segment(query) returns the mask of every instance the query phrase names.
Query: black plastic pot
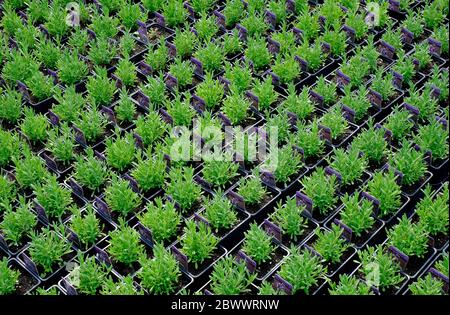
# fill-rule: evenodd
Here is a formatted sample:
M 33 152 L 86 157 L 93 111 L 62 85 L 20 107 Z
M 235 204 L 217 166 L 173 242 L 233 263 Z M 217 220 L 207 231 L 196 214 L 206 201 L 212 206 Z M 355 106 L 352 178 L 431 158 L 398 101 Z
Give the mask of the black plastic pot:
M 326 214 L 321 214 L 315 207 L 311 198 L 305 194 L 298 190 L 295 194 L 296 202 L 297 200 L 297 205 L 301 205 L 305 206 L 304 215 L 316 223 L 322 225 L 334 215 L 339 209 L 342 201 L 338 199 L 337 203 L 330 208 Z M 336 190 L 335 194 L 338 196 Z
M 234 247 L 237 242 L 242 238 L 243 233 L 247 226 L 249 222 L 250 215 L 247 213 L 236 208 L 237 221 L 234 226 L 228 229 L 221 229 L 217 231 L 215 229 L 211 228 L 213 234 L 220 239 L 219 244 L 220 245 L 226 248 L 230 248 Z M 192 219 L 200 223 L 205 223 L 209 226 L 209 223 L 205 215 L 205 209 L 201 209 L 193 215 Z M 181 233 L 178 234 L 181 235 Z
M 24 236 L 21 241 L 19 245 L 15 245 L 11 244 L 8 240 L 5 239 L 0 230 L 0 249 L 1 249 L 5 252 L 8 257 L 15 257 L 21 252 L 25 249 L 28 248 L 29 244 L 27 243 L 32 239 L 28 236 Z M 32 229 L 35 232 L 40 231 L 44 226 L 45 225 L 40 222 L 39 222 L 36 217 L 37 222 L 36 226 Z M 0 256 L 0 260 L 4 257 Z
M 352 246 L 350 245 L 342 254 L 341 258 L 339 263 L 335 263 L 323 262 L 324 265 L 327 266 L 327 274 L 326 272 L 327 277 L 331 277 L 338 273 L 347 263 L 351 262 L 353 258 L 356 254 L 356 249 Z M 314 233 L 302 246 L 302 248 L 304 248 L 308 250 L 314 250 L 315 252 L 313 244 L 317 239 L 317 237 Z M 328 229 L 323 228 L 319 228 L 323 231 L 327 231 Z M 317 252 L 317 253 L 320 257 L 320 253 Z
M 275 271 L 284 259 L 286 257 L 289 255 L 289 251 L 284 246 L 280 244 L 273 240 L 274 249 L 268 261 L 258 265 L 256 262 L 243 251 L 244 239 L 232 249 L 230 251 L 227 255 L 232 257 L 236 260 L 245 262 L 248 270 L 252 273 L 257 273 L 256 281 L 261 281 L 267 277 L 270 274 Z
M 274 213 L 269 216 L 269 218 L 264 220 L 261 225 L 265 231 L 275 239 L 278 243 L 282 244 L 285 248 L 289 248 L 292 246 L 299 247 L 303 245 L 314 233 L 315 229 L 319 228 L 319 224 L 304 216 L 306 220 L 306 226 L 300 235 L 295 239 L 283 232 L 281 227 L 275 223 L 272 217 L 275 213 Z
M 13 270 L 19 271 L 19 275 L 17 283 L 15 285 L 15 291 L 11 294 L 16 295 L 25 295 L 31 292 L 41 284 L 41 281 L 29 272 L 18 260 L 13 258 L 8 261 L 8 267 Z
M 27 248 L 17 255 L 17 259 L 21 265 L 27 269 L 35 278 L 39 279 L 43 283 L 48 281 L 51 279 L 56 279 L 60 275 L 64 274 L 66 265 L 73 260 L 75 254 L 72 252 L 63 256 L 62 259 L 63 261 L 56 265 L 54 265 L 52 272 L 46 273 L 39 267 L 32 260 L 29 255 L 28 248 Z
M 181 270 L 191 276 L 194 280 L 204 275 L 210 271 L 214 265 L 216 261 L 222 258 L 227 254 L 227 250 L 221 246 L 217 246 L 212 255 L 209 259 L 207 259 L 196 268 L 193 264 L 189 263 L 187 256 L 185 255 L 179 247 L 181 247 L 181 241 L 177 241 L 177 242 L 173 244 L 170 248 L 175 257 L 178 261 L 180 265 Z
M 247 204 L 242 196 L 238 194 L 239 183 L 232 187 L 224 196 L 228 197 L 233 204 L 235 206 L 239 209 L 246 212 L 252 218 L 264 216 L 273 207 L 275 202 L 281 194 L 279 190 L 273 188 L 273 187 L 265 185 L 263 181 L 267 193 L 263 199 L 259 204 L 255 205 L 251 205 Z
M 388 246 L 388 252 L 392 255 L 393 259 L 396 259 L 399 263 L 403 272 L 411 278 L 416 278 L 430 263 L 437 253 L 436 249 L 432 247 L 431 240 L 430 238 L 430 244 L 424 258 L 420 258 L 416 256 L 409 256 L 403 253 L 398 249 L 393 246 Z M 388 245 L 389 239 L 384 244 Z
M 351 228 L 346 225 L 340 220 L 341 218 L 340 214 L 344 206 L 342 206 L 335 215 L 328 220 L 325 224 L 325 227 L 329 229 L 331 228 L 332 224 L 336 224 L 340 226 L 344 231 L 343 236 L 358 250 L 362 249 L 369 245 L 373 244 L 377 239 L 378 235 L 384 230 L 385 223 L 377 219 L 374 219 L 374 223 L 372 227 L 368 230 L 364 232 L 359 236 L 354 233 Z
M 398 218 L 405 212 L 406 212 L 408 204 L 409 204 L 410 198 L 402 193 L 400 197 L 401 197 L 401 205 L 396 211 L 396 212 L 386 216 L 382 217 L 380 217 L 378 212 L 379 210 L 380 201 L 368 193 L 364 191 L 363 190 L 360 194 L 361 198 L 365 198 L 373 202 L 374 205 L 375 217 L 376 218 L 385 223 L 385 225 L 388 225 L 393 222 L 393 220 Z

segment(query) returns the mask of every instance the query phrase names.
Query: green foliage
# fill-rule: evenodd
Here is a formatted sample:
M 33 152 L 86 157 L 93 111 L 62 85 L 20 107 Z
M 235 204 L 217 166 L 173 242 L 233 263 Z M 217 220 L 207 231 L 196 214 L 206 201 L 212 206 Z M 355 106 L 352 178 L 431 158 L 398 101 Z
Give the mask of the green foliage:
M 258 295 L 265 295 L 269 296 L 278 295 L 284 295 L 285 293 L 284 291 L 277 289 L 274 288 L 273 285 L 265 280 L 261 283 L 258 293 Z
M 429 273 L 424 276 L 420 278 L 415 282 L 409 285 L 409 291 L 410 289 L 412 295 L 442 295 L 444 294 L 443 289 L 443 282 L 439 279 L 433 276 L 433 275 Z
M 329 29 L 325 31 L 322 37 L 322 40 L 327 43 L 330 44 L 331 54 L 336 57 L 338 56 L 342 56 L 345 52 L 347 47 L 346 39 L 347 39 L 346 33 L 335 28 L 334 30 Z M 340 11 L 340 9 L 337 10 Z
M 70 245 L 65 239 L 61 239 L 57 234 L 64 235 L 64 228 L 61 226 L 52 228 L 48 227 L 43 228 L 39 234 L 34 231 L 30 232 L 31 242 L 30 240 L 28 251 L 32 260 L 38 267 L 42 267 L 45 275 L 53 271 L 55 266 L 60 265 L 63 261 L 63 257 L 71 252 Z
M 278 98 L 278 92 L 276 92 L 272 83 L 272 77 L 268 76 L 264 81 L 260 80 L 255 81 L 253 86 L 252 91 L 258 98 L 258 110 L 265 110 L 269 108 Z
M 282 205 L 281 201 L 278 202 L 276 210 L 273 215 L 272 218 L 277 225 L 282 229 L 283 233 L 287 235 L 291 239 L 295 241 L 304 233 L 307 227 L 307 220 L 302 214 L 304 207 L 297 205 L 295 198 L 291 197 L 286 200 L 285 204 Z
M 65 10 L 60 7 L 54 5 L 51 9 L 47 18 L 47 23 L 46 21 L 45 26 L 48 31 L 51 35 L 56 37 L 58 38 L 62 38 L 69 30 L 69 26 L 66 22 L 66 14 Z
M 274 153 L 270 152 L 268 159 L 263 163 L 262 169 L 266 169 L 272 172 L 275 177 L 276 181 L 282 184 L 287 184 L 290 178 L 295 174 L 302 168 L 303 164 L 301 155 L 293 149 L 290 145 L 286 145 Z
M 193 174 L 194 170 L 189 167 L 183 169 L 177 168 L 172 169 L 169 175 L 170 179 L 166 189 L 166 193 L 168 194 L 180 205 L 181 211 L 185 211 L 191 209 L 194 204 L 198 201 L 200 197 L 202 192 L 200 187 L 193 180 Z
M 48 98 L 52 96 L 54 87 L 53 79 L 45 75 L 38 71 L 34 73 L 31 77 L 24 81 L 30 91 L 32 95 L 37 101 L 41 101 Z
M 336 177 L 334 175 L 330 176 L 326 175 L 323 167 L 319 167 L 310 175 L 301 179 L 300 182 L 303 188 L 302 190 L 308 197 L 312 199 L 314 208 L 319 210 L 320 214 L 327 214 L 332 208 L 335 204 L 338 198 L 336 197 L 337 183 Z
M 200 41 L 209 42 L 210 42 L 213 37 L 215 36 L 219 29 L 217 22 L 216 24 L 215 16 L 204 13 L 202 13 L 200 18 L 195 21 L 194 28 L 197 33 L 197 37 L 198 37 Z
M 166 100 L 166 105 L 167 111 L 173 119 L 174 126 L 186 126 L 186 127 L 190 126 L 195 115 L 195 111 L 190 105 L 190 99 L 186 93 L 183 98 L 185 99 L 181 100 L 181 95 L 177 93 L 174 100 Z
M 300 291 L 309 294 L 310 290 L 318 284 L 319 279 L 325 275 L 327 268 L 322 265 L 319 257 L 315 255 L 308 250 L 304 249 L 301 250 L 291 246 L 291 255 L 289 255 L 281 266 L 279 274 L 283 279 L 290 283 L 293 287 L 292 293 L 294 294 Z
M 415 38 L 419 37 L 423 32 L 424 23 L 424 19 L 422 15 L 411 10 L 408 10 L 408 13 L 405 20 L 402 22 L 402 26 L 406 28 L 409 31 L 413 33 Z
M 94 157 L 94 153 L 92 149 L 86 149 L 86 156 L 77 156 L 76 161 L 74 164 L 74 177 L 77 182 L 81 185 L 89 189 L 94 191 L 98 191 L 99 189 L 109 176 L 108 171 L 104 162 Z
M 328 127 L 331 131 L 331 136 L 332 140 L 336 140 L 340 138 L 340 137 L 344 135 L 348 128 L 348 122 L 345 118 L 342 113 L 341 108 L 335 106 L 322 116 L 319 121 L 322 126 Z
M 171 240 L 173 237 L 177 236 L 177 230 L 182 220 L 181 216 L 177 211 L 173 203 L 171 202 L 164 202 L 160 197 L 156 197 L 154 201 L 148 204 L 145 212 L 144 212 L 138 216 L 139 221 L 146 227 L 151 230 L 153 238 L 155 242 L 163 242 Z
M 196 224 L 193 220 L 188 220 L 184 229 L 184 236 L 181 240 L 182 248 L 183 253 L 188 257 L 189 262 L 194 264 L 195 268 L 198 268 L 205 260 L 210 258 L 217 246 L 218 242 L 218 238 L 212 234 L 210 228 L 206 224 L 200 223 Z
M 35 73 L 39 71 L 39 63 L 35 57 L 29 53 L 25 52 L 23 53 L 17 50 L 12 50 L 5 63 L 3 67 L 2 73 L 2 77 L 7 81 L 11 83 L 15 84 L 17 80 L 24 82 L 28 78 L 32 76 Z
M 167 250 L 166 250 L 162 244 L 156 244 L 153 248 L 154 257 L 151 259 L 141 258 L 140 263 L 142 267 L 137 275 L 141 280 L 140 282 L 144 288 L 148 289 L 150 293 L 157 294 L 171 294 L 176 290 L 181 274 L 178 263 L 174 256 Z
M 396 176 L 393 171 L 386 172 L 376 171 L 367 186 L 369 193 L 380 201 L 380 217 L 384 217 L 390 214 L 395 213 L 402 204 L 400 194 L 401 196 L 401 191 L 399 186 L 396 181 Z M 390 189 L 386 189 L 387 186 Z
M 14 157 L 13 160 L 15 167 L 15 176 L 18 183 L 21 187 L 26 189 L 38 184 L 44 180 L 49 174 L 45 166 L 44 162 L 39 156 L 32 154 L 28 148 L 23 148 L 22 153 L 23 154 L 22 158 Z
M 397 225 L 396 225 L 387 232 L 388 236 L 389 244 L 394 246 L 406 255 L 411 256 L 424 257 L 428 249 L 428 233 L 425 229 L 421 224 L 413 223 L 409 220 L 405 214 L 404 214 Z
M 135 103 L 132 101 L 127 92 L 126 89 L 122 89 L 120 93 L 120 97 L 118 102 L 114 108 L 115 115 L 118 121 L 121 122 L 128 123 L 132 123 L 136 115 L 137 111 Z
M 96 216 L 95 212 L 91 204 L 88 205 L 85 211 L 81 211 L 78 207 L 74 207 L 71 209 L 72 215 L 69 225 L 71 230 L 76 233 L 82 245 L 87 248 L 90 246 L 94 245 L 96 241 L 101 234 L 101 224 L 99 220 Z
M 176 58 L 172 64 L 170 66 L 169 71 L 171 75 L 172 75 L 176 78 L 178 82 L 178 87 L 183 88 L 188 85 L 192 84 L 193 80 L 194 70 L 194 65 L 189 61 L 182 61 L 180 58 Z
M 230 120 L 233 125 L 236 125 L 241 123 L 246 119 L 251 105 L 249 100 L 239 93 L 236 88 L 232 90 L 231 94 L 228 94 L 224 100 L 223 103 L 222 109 L 224 113 Z
M 337 90 L 337 86 L 336 83 L 332 82 L 327 82 L 323 76 L 320 76 L 317 80 L 316 86 L 315 86 L 313 90 L 318 94 L 323 97 L 323 103 L 326 107 L 332 104 L 336 101 Z
M 318 33 L 319 35 L 320 25 L 318 19 L 318 15 L 311 12 L 304 12 L 297 17 L 297 21 L 295 25 L 297 28 L 303 31 L 303 38 L 305 42 L 309 42 L 317 37 Z
M 109 39 L 104 37 L 99 37 L 94 41 L 90 44 L 90 48 L 88 54 L 89 59 L 97 66 L 106 66 L 110 64 L 112 60 L 117 54 L 117 48 L 115 44 Z M 96 71 L 98 75 L 98 70 L 96 70 Z
M 175 34 L 175 36 L 173 40 L 173 44 L 175 45 L 177 55 L 183 58 L 190 56 L 194 50 L 195 46 L 197 42 L 197 38 L 195 34 L 188 28 L 183 29 L 177 28 Z
M 28 139 L 30 141 L 34 144 L 38 142 L 42 142 L 46 140 L 48 136 L 47 131 L 49 128 L 49 123 L 47 119 L 44 115 L 40 114 L 36 114 L 33 109 L 29 108 L 24 108 L 24 117 L 20 125 L 20 128 L 23 133 Z
M 397 72 L 403 76 L 403 83 L 406 84 L 412 84 L 411 79 L 415 76 L 416 72 L 412 57 L 409 55 L 405 55 L 403 51 L 398 54 L 398 59 L 396 63 L 393 65 L 392 69 Z
M 440 272 L 448 277 L 449 273 L 449 255 L 448 253 L 444 253 L 442 258 L 438 261 L 436 263 L 435 268 Z
M 418 66 L 419 70 L 424 70 L 432 61 L 432 57 L 429 51 L 429 47 L 428 43 L 424 42 L 426 43 L 420 43 L 415 45 L 414 48 L 414 52 L 412 55 L 414 59 L 418 61 Z
M 428 125 L 424 125 L 419 127 L 419 129 L 414 137 L 414 142 L 420 146 L 423 151 L 427 151 L 428 150 L 432 152 L 432 160 L 440 159 L 444 159 L 449 156 L 448 137 L 448 126 L 444 127 L 441 123 L 433 119 Z
M 298 129 L 297 133 L 292 136 L 291 141 L 296 144 L 303 149 L 304 153 L 304 158 L 306 159 L 319 156 L 324 152 L 325 145 L 325 141 L 321 138 L 318 124 L 315 119 L 310 125 L 307 125 L 302 123 L 298 124 Z
M 353 148 L 348 149 L 347 151 L 341 148 L 336 148 L 338 149 L 334 149 L 332 159 L 329 163 L 332 168 L 336 170 L 341 174 L 342 178 L 342 185 L 346 185 L 353 184 L 359 179 L 360 179 L 367 167 L 367 161 L 364 156 L 360 156 L 360 152 Z
M 282 84 L 287 84 L 294 81 L 300 74 L 300 68 L 299 63 L 295 60 L 293 55 L 286 55 L 285 57 L 277 56 L 275 61 L 271 68 L 272 68 L 273 73 L 279 77 Z
M 79 58 L 76 52 L 71 53 L 66 50 L 60 57 L 57 62 L 58 76 L 62 83 L 69 85 L 75 84 L 83 79 L 88 75 L 89 69 L 85 62 Z
M 404 108 L 396 107 L 391 113 L 388 117 L 384 125 L 384 127 L 391 131 L 393 139 L 399 141 L 405 138 L 411 131 L 414 125 L 412 120 L 412 116 L 410 112 Z
M 109 270 L 104 264 L 98 262 L 94 256 L 86 257 L 85 258 L 83 254 L 79 253 L 77 258 L 79 264 L 69 273 L 68 278 L 69 282 L 77 288 L 79 292 L 84 294 L 91 295 L 95 295 L 98 291 L 106 279 L 107 274 Z
M 316 229 L 315 234 L 317 238 L 313 245 L 314 249 L 321 255 L 324 260 L 332 264 L 336 264 L 340 262 L 342 256 L 349 246 L 346 240 L 342 236 L 343 230 L 339 225 L 332 224 L 331 230 L 329 231 L 318 229 Z
M 9 164 L 14 158 L 19 156 L 20 150 L 19 152 L 20 146 L 20 140 L 17 134 L 0 129 L 0 166 L 5 166 Z
M 61 219 L 68 207 L 73 201 L 71 195 L 71 191 L 58 183 L 56 176 L 50 176 L 46 178 L 45 183 L 38 185 L 33 186 L 36 199 L 40 205 L 44 208 L 47 215 L 51 218 L 56 218 Z
M 339 282 L 330 282 L 330 286 L 329 293 L 331 295 L 373 295 L 369 286 L 361 280 L 354 275 L 350 276 L 346 274 L 340 274 L 339 277 Z
M 227 27 L 233 27 L 236 23 L 240 21 L 245 11 L 243 2 L 239 0 L 227 0 L 225 7 L 222 13 L 225 17 L 225 22 Z
M 70 86 L 65 89 L 63 95 L 61 89 L 56 89 L 55 94 L 55 98 L 58 103 L 52 106 L 52 111 L 59 116 L 60 120 L 70 123 L 75 121 L 78 117 L 81 112 L 85 109 L 86 103 L 85 99 L 81 93 L 77 93 L 74 86 Z
M 372 202 L 366 199 L 360 199 L 358 193 L 350 196 L 346 193 L 341 199 L 344 206 L 340 214 L 342 222 L 352 229 L 353 233 L 357 236 L 361 236 L 365 232 L 367 231 L 374 225 L 375 221 L 372 215 L 374 210 Z
M 398 261 L 389 254 L 382 245 L 378 245 L 375 247 L 369 246 L 365 249 L 358 252 L 358 255 L 361 266 L 359 269 L 365 277 L 365 280 L 373 279 L 373 273 L 377 272 L 379 276 L 376 283 L 381 292 L 391 288 L 399 286 L 404 280 L 404 276 L 400 273 L 401 271 Z
M 345 95 L 341 99 L 341 103 L 354 110 L 355 114 L 355 118 L 354 118 L 356 122 L 360 122 L 368 112 L 368 111 L 372 105 L 371 104 L 367 97 L 368 93 L 367 89 L 362 85 L 359 89 L 357 93 L 353 93 L 351 90 L 351 86 L 347 86 L 345 89 Z
M 10 242 L 15 246 L 19 246 L 21 242 L 24 237 L 29 235 L 32 230 L 37 224 L 37 219 L 35 214 L 31 210 L 32 206 L 30 202 L 27 203 L 23 197 L 19 197 L 19 206 L 14 208 L 14 211 L 12 207 L 4 205 L 6 210 L 3 215 L 3 219 L 0 224 L 0 229 L 5 240 Z M 0 180 L 4 177 L 0 177 Z
M 381 94 L 383 100 L 386 101 L 396 93 L 392 84 L 393 76 L 392 72 L 388 72 L 388 73 L 383 69 L 379 69 L 375 74 L 371 84 L 371 88 L 375 91 Z
M 81 54 L 85 55 L 87 52 L 87 50 L 89 42 L 89 36 L 86 30 L 83 30 L 77 27 L 71 35 L 68 40 L 68 44 L 72 49 L 76 50 Z
M 0 119 L 12 123 L 16 123 L 22 114 L 22 94 L 19 92 L 9 88 L 7 88 L 4 92 L 0 94 Z
M 133 136 L 131 133 L 127 133 L 124 137 L 117 134 L 115 141 L 111 138 L 106 139 L 105 143 L 106 145 L 105 154 L 107 163 L 112 167 L 120 171 L 124 170 L 131 165 L 135 157 L 135 152 L 136 148 Z
M 240 181 L 239 186 L 237 190 L 238 194 L 242 196 L 244 200 L 247 205 L 256 205 L 260 203 L 264 198 L 267 194 L 267 190 L 263 185 L 259 177 L 255 176 L 256 177 L 248 177 Z
M 110 185 L 105 189 L 105 196 L 104 198 L 109 207 L 112 211 L 117 212 L 123 217 L 125 217 L 139 207 L 141 203 L 141 199 L 139 195 L 132 190 L 130 186 L 128 181 L 115 176 L 112 176 Z
M 116 75 L 121 81 L 125 87 L 130 87 L 134 85 L 137 80 L 137 67 L 128 59 L 121 59 L 118 63 L 115 72 Z
M 165 1 L 163 0 L 141 0 L 141 2 L 143 6 L 149 13 L 153 13 L 162 9 Z
M 252 73 L 248 64 L 241 66 L 237 63 L 233 65 L 227 62 L 225 65 L 225 76 L 232 84 L 232 88 L 236 89 L 239 94 L 245 91 L 250 88 L 252 81 Z
M 296 49 L 296 55 L 298 56 L 307 62 L 308 70 L 313 71 L 314 71 L 318 70 L 323 63 L 324 60 L 323 60 L 325 56 L 323 55 L 322 48 L 318 42 L 315 43 L 310 45 L 305 41 L 303 44 L 299 45 Z
M 429 28 L 430 29 L 434 29 L 439 25 L 440 25 L 442 21 L 445 17 L 444 11 L 443 11 L 438 2 L 432 2 L 426 4 L 422 11 L 422 14 L 425 22 L 425 26 Z
M 449 50 L 449 31 L 448 26 L 442 25 L 436 28 L 435 28 L 431 37 L 441 42 L 441 52 L 444 54 L 448 54 Z
M 147 80 L 147 85 L 140 87 L 142 91 L 149 99 L 150 105 L 156 108 L 160 106 L 165 102 L 167 97 L 166 94 L 166 88 L 164 80 L 162 74 L 158 77 L 149 77 Z
M 132 227 L 126 226 L 124 220 L 120 219 L 119 225 L 118 229 L 109 233 L 110 239 L 109 243 L 108 252 L 115 261 L 122 263 L 129 266 L 138 261 L 143 254 L 144 250 L 144 246 L 140 242 L 140 237 L 138 232 L 134 229 Z
M 204 100 L 206 108 L 213 109 L 217 107 L 220 103 L 223 98 L 224 94 L 224 89 L 223 85 L 217 80 L 213 79 L 213 74 L 210 72 L 206 72 L 205 76 L 205 80 L 200 83 L 196 88 L 195 94 Z
M 114 38 L 118 34 L 119 28 L 119 20 L 115 17 L 107 15 L 98 14 L 94 14 L 92 18 L 92 23 L 90 27 L 95 33 L 97 37 L 108 38 Z
M 163 6 L 163 14 L 167 23 L 169 27 L 173 27 L 184 23 L 187 18 L 188 14 L 186 9 L 185 9 L 182 1 L 180 0 L 168 0 Z
M 8 260 L 5 256 L 0 262 L 0 295 L 5 295 L 14 293 L 16 290 L 16 285 L 18 282 L 20 274 L 20 271 L 11 269 L 8 265 Z
M 264 15 L 259 13 L 257 13 L 249 9 L 248 11 L 248 15 L 240 21 L 240 24 L 247 29 L 247 34 L 250 38 L 256 35 L 263 35 L 266 31 L 268 29 L 268 25 L 266 23 L 264 19 Z
M 249 229 L 245 233 L 244 241 L 242 249 L 250 257 L 259 265 L 266 262 L 267 260 L 271 259 L 271 254 L 275 251 L 275 247 L 272 243 L 272 237 L 267 234 L 263 228 L 259 227 L 256 223 L 251 223 Z
M 403 173 L 402 183 L 406 185 L 412 185 L 416 183 L 425 176 L 427 168 L 422 152 L 415 149 L 413 145 L 405 139 L 402 143 L 401 148 L 396 152 L 395 152 L 390 160 L 393 166 L 398 170 Z
M 109 79 L 106 68 L 95 67 L 95 76 L 89 76 L 86 86 L 90 99 L 94 104 L 99 105 L 110 105 L 116 91 L 116 86 L 115 82 Z
M 366 36 L 368 32 L 368 25 L 366 24 L 365 17 L 363 14 L 359 14 L 356 9 L 355 11 L 351 11 L 347 13 L 347 18 L 346 16 L 345 24 L 350 27 L 355 31 L 355 38 L 356 40 L 360 40 Z
M 204 213 L 205 217 L 208 221 L 215 232 L 222 230 L 226 230 L 232 228 L 238 220 L 236 211 L 234 210 L 231 202 L 228 198 L 224 198 L 219 191 L 213 198 L 207 200 L 205 204 L 205 208 Z
M 385 32 L 382 36 L 382 40 L 383 40 L 387 43 L 393 47 L 394 47 L 396 52 L 402 50 L 403 46 L 401 38 L 402 38 L 401 34 L 400 29 L 393 30 L 392 25 L 389 25 L 389 26 Z
M 244 262 L 237 262 L 232 256 L 228 256 L 216 262 L 216 264 L 210 276 L 211 282 L 210 286 L 213 293 L 217 295 L 237 295 L 251 291 L 250 290 L 250 285 L 256 278 L 256 274 L 251 274 L 248 270 Z
M 168 128 L 167 124 L 163 121 L 158 112 L 154 111 L 150 111 L 146 116 L 140 116 L 135 122 L 136 126 L 135 130 L 138 135 L 142 138 L 145 145 L 152 145 L 161 138 L 166 132 Z
M 146 63 L 151 66 L 154 71 L 162 71 L 165 69 L 169 59 L 169 52 L 168 47 L 167 47 L 163 38 L 161 38 L 159 42 L 159 45 L 155 48 L 155 44 L 150 44 L 149 49 L 145 58 Z M 178 52 L 178 46 L 177 48 L 177 54 Z
M 211 41 L 206 43 L 200 48 L 195 52 L 195 55 L 199 60 L 202 64 L 203 69 L 206 71 L 216 72 L 214 73 L 220 72 L 222 64 L 224 60 L 224 55 L 222 46 Z
M 448 229 L 449 223 L 448 200 L 448 184 L 444 186 L 442 194 L 437 195 L 433 199 L 432 195 L 433 193 L 430 185 L 427 185 L 424 190 L 424 197 L 420 200 L 416 206 L 416 214 L 418 215 L 420 223 L 431 236 L 435 236 L 441 233 L 445 233 Z
M 370 66 L 365 60 L 365 58 L 358 54 L 351 58 L 347 61 L 345 56 L 343 63 L 340 68 L 343 73 L 350 77 L 350 85 L 353 87 L 358 87 L 363 84 L 365 79 L 368 75 L 370 71 Z
M 137 28 L 137 21 L 143 19 L 144 15 L 141 11 L 139 4 L 131 4 L 131 1 L 122 1 L 121 6 L 120 4 L 120 9 L 117 14 L 123 26 L 128 30 L 133 30 Z
M 0 212 L 4 211 L 2 210 L 7 210 L 9 206 L 16 198 L 16 188 L 13 182 L 7 177 L 3 175 L 1 176 L 0 177 Z
M 369 128 L 365 130 L 361 133 L 353 140 L 352 144 L 352 148 L 362 151 L 366 156 L 368 160 L 372 163 L 380 164 L 382 160 L 385 156 L 387 152 L 387 143 L 384 137 L 385 132 L 382 128 L 376 129 L 371 120 L 369 123 Z
M 221 158 L 217 159 L 209 159 L 206 161 L 204 163 L 202 171 L 203 178 L 208 182 L 214 186 L 223 187 L 231 182 L 233 178 L 237 176 L 238 172 L 239 164 L 231 160 L 229 156 L 224 154 Z
M 253 37 L 248 39 L 247 43 L 247 47 L 245 51 L 245 58 L 253 63 L 254 69 L 257 71 L 261 70 L 270 64 L 271 60 L 271 55 L 267 47 L 266 41 L 264 37 L 259 36 L 257 37 Z
M 105 281 L 101 289 L 100 294 L 103 295 L 115 295 L 113 296 L 122 295 L 144 295 L 144 291 L 140 290 L 138 291 L 134 284 L 133 278 L 131 276 L 127 276 L 122 278 L 119 282 L 114 282 L 114 280 L 110 277 Z
M 137 157 L 137 162 L 133 164 L 134 168 L 131 172 L 132 177 L 136 180 L 139 186 L 140 190 L 144 192 L 149 191 L 153 189 L 160 188 L 163 186 L 166 173 L 166 162 L 163 158 L 162 154 L 157 153 L 156 155 L 152 156 L 149 150 L 146 155 L 148 156 L 144 159 L 139 154 Z

